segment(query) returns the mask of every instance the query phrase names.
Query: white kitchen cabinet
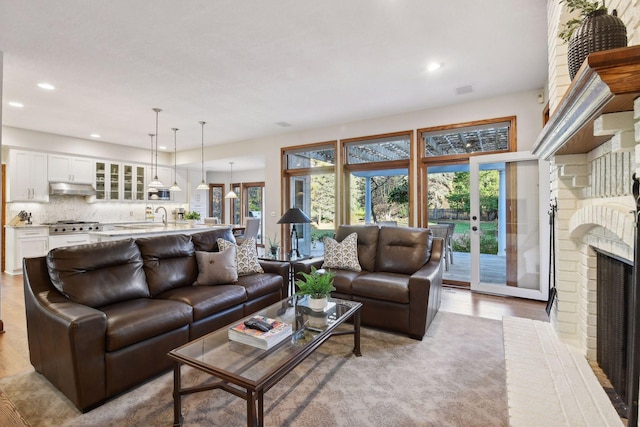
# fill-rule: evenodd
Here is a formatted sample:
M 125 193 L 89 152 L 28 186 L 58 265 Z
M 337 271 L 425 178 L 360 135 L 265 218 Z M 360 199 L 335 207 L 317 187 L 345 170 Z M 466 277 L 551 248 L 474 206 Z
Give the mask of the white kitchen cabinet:
M 197 187 L 202 181 L 202 177 L 201 172 L 197 172 L 193 170 L 189 170 L 188 177 L 189 175 L 189 211 L 195 211 L 200 213 L 202 223 L 204 218 L 208 216 L 208 202 L 209 190 L 198 190 Z
M 15 150 L 11 150 L 9 156 L 9 190 L 8 201 L 12 202 L 17 201 L 48 202 L 49 200 L 47 173 L 47 154 L 36 152 Z
M 146 180 L 145 167 L 142 165 L 123 164 L 122 168 L 123 174 L 122 182 L 123 184 L 122 199 L 125 201 L 144 201 L 146 198 L 146 185 L 145 178 Z
M 51 236 L 49 236 L 49 251 L 56 248 L 70 246 L 90 243 L 90 238 L 88 233 L 78 233 L 76 234 L 66 234 Z
M 18 274 L 22 274 L 22 262 L 23 258 L 38 257 L 46 255 L 49 249 L 49 231 L 48 227 L 32 226 L 13 227 L 7 226 L 5 235 L 6 239 L 5 244 L 6 251 L 5 268 L 5 272 L 13 275 Z
M 119 201 L 121 197 L 121 164 L 117 163 L 103 162 L 99 161 L 95 163 L 95 180 L 96 194 L 95 199 L 98 201 Z
M 176 182 L 182 191 L 177 192 L 171 191 L 171 202 L 186 204 L 188 201 L 189 188 L 188 187 L 188 174 L 186 170 L 178 169 L 176 171 Z M 171 185 L 174 183 L 171 181 Z
M 54 154 L 48 154 L 48 182 L 70 182 L 88 184 L 94 183 L 94 160 L 87 158 L 76 157 Z

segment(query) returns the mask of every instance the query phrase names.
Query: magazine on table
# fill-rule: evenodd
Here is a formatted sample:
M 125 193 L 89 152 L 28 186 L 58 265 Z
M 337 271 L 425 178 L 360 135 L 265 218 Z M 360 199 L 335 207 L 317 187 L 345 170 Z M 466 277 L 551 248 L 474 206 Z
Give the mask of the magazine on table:
M 271 326 L 271 330 L 265 331 L 248 327 L 243 321 L 228 329 L 228 337 L 230 340 L 253 346 L 265 350 L 269 349 L 281 342 L 292 334 L 292 328 L 290 324 L 282 322 L 278 320 L 262 316 L 255 316 L 248 320 L 256 319 L 265 322 Z

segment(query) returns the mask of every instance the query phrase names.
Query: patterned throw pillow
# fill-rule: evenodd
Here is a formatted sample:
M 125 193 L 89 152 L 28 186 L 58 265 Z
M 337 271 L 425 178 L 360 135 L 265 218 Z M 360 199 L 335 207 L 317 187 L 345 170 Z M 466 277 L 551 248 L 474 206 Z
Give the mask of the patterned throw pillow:
M 213 285 L 234 283 L 238 280 L 238 276 L 236 262 L 236 248 L 232 245 L 227 249 L 220 252 L 214 252 L 196 251 L 196 256 L 199 272 L 196 285 Z
M 236 246 L 236 258 L 237 272 L 238 276 L 242 276 L 257 273 L 265 273 L 258 261 L 255 238 L 252 237 L 243 242 L 241 245 Z M 217 241 L 220 250 L 223 251 L 236 244 L 220 238 Z
M 321 268 L 332 268 L 337 269 L 350 270 L 358 272 L 362 271 L 361 267 L 358 260 L 357 245 L 357 233 L 354 232 L 346 237 L 339 243 L 334 239 L 327 237 L 324 238 L 324 262 Z

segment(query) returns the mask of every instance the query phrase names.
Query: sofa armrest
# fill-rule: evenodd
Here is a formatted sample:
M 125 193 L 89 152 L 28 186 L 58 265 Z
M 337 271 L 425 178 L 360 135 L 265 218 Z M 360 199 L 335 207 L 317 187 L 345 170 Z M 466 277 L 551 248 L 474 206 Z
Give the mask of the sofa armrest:
M 79 409 L 86 409 L 104 400 L 106 396 L 105 340 L 107 327 L 106 315 L 101 311 L 73 302 L 60 293 L 49 280 L 45 257 L 23 259 L 23 278 L 29 352 L 32 365 L 70 399 Z
M 441 302 L 441 291 L 442 287 L 444 238 L 433 238 L 431 257 L 427 263 L 410 277 L 409 282 L 410 308 L 410 336 L 422 339 L 426 331 L 438 310 Z
M 315 267 L 316 269 L 320 269 L 324 261 L 324 257 L 316 257 L 312 258 L 296 261 L 292 263 L 292 266 L 294 274 L 294 278 L 298 279 L 302 277 L 297 273 L 302 272 L 307 273 L 311 273 L 311 266 Z
M 258 260 L 263 269 L 265 273 L 270 273 L 280 275 L 282 278 L 282 282 L 281 299 L 285 299 L 288 295 L 289 289 L 289 276 L 290 266 L 288 262 L 277 261 L 269 260 Z

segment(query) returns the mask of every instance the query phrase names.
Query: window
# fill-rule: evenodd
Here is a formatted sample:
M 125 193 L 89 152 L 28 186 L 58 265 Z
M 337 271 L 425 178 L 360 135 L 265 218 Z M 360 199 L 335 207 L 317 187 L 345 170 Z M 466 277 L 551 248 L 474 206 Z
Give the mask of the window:
M 220 223 L 222 223 L 225 221 L 224 212 L 224 184 L 209 184 L 209 195 L 210 205 L 208 211 L 210 217 L 217 218 Z
M 296 225 L 298 237 L 298 248 L 302 255 L 322 255 L 324 251 L 322 244 L 324 236 L 333 236 L 336 228 L 335 177 L 335 142 L 330 142 L 299 147 L 283 149 L 283 161 L 287 195 L 286 202 L 287 209 L 291 207 L 297 207 L 307 214 L 312 220 L 312 224 L 300 224 Z M 283 232 L 283 240 L 290 238 L 291 225 Z
M 260 226 L 256 242 L 259 246 L 264 244 L 263 238 L 264 234 L 264 221 L 262 221 L 264 209 L 264 190 L 265 186 L 264 182 L 259 182 L 255 183 L 243 183 L 242 200 L 245 221 L 246 223 L 246 218 L 261 218 Z
M 509 132 L 515 124 L 515 118 L 509 118 L 470 123 L 465 123 L 458 125 L 452 125 L 427 129 L 419 129 L 418 133 L 423 146 L 425 157 L 435 157 L 452 156 L 465 157 L 472 155 L 514 151 L 515 140 L 510 136 L 516 132 Z
M 367 137 L 342 141 L 346 157 L 345 167 L 347 180 L 346 187 L 348 213 L 347 220 L 349 224 L 389 222 L 405 226 L 409 225 L 410 210 L 409 183 L 410 178 L 409 169 L 411 152 L 412 132 L 408 131 L 400 133 Z

